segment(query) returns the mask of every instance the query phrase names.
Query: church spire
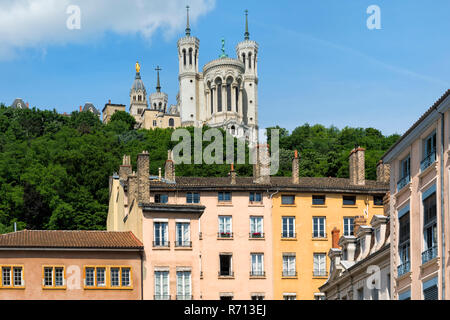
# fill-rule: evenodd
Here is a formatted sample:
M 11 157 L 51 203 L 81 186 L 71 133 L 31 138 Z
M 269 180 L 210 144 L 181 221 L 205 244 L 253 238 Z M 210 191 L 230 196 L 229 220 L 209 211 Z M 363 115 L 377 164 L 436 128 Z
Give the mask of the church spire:
M 156 88 L 157 92 L 160 92 L 161 88 L 160 82 L 160 78 L 159 71 L 163 70 L 158 66 L 157 67 L 155 70 L 157 71 L 157 84 Z
M 191 7 L 187 6 L 186 5 L 187 13 L 187 22 L 185 32 L 186 32 L 186 36 L 190 36 L 191 28 L 190 30 L 189 17 L 189 8 Z
M 245 40 L 249 40 L 249 36 L 250 36 L 248 29 L 248 10 L 245 10 L 245 29 L 244 38 Z

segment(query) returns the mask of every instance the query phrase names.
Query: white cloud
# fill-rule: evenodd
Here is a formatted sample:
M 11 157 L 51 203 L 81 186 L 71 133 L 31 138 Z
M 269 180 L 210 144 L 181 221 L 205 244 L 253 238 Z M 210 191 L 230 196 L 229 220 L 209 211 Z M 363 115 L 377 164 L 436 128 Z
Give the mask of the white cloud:
M 191 22 L 195 22 L 198 17 L 205 14 L 214 8 L 216 0 L 0 0 L 0 59 L 11 58 L 20 50 L 28 48 L 45 48 L 47 45 L 91 41 L 100 37 L 106 32 L 113 32 L 119 34 L 139 34 L 149 40 L 156 31 L 162 31 L 166 38 L 183 29 L 186 22 L 186 5 L 191 6 L 190 15 Z M 81 10 L 81 30 L 68 30 L 66 22 L 70 15 L 65 12 L 70 5 L 78 5 Z

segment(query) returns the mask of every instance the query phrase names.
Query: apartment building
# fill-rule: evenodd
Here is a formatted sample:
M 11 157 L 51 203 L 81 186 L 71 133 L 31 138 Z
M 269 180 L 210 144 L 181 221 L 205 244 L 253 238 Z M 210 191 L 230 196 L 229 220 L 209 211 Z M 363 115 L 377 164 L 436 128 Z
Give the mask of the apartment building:
M 450 136 L 449 123 L 450 89 L 422 115 L 418 121 L 411 126 L 395 145 L 390 148 L 383 157 L 383 161 L 391 165 L 390 192 L 391 238 L 391 257 L 393 284 L 393 299 L 404 300 L 410 299 L 417 300 L 426 300 L 445 299 L 449 297 L 448 253 L 449 243 L 448 235 L 449 203 L 449 140 Z
M 0 235 L 0 300 L 137 300 L 142 299 L 141 256 L 143 245 L 131 232 L 77 231 L 47 230 L 49 231 L 24 230 L 22 231 Z

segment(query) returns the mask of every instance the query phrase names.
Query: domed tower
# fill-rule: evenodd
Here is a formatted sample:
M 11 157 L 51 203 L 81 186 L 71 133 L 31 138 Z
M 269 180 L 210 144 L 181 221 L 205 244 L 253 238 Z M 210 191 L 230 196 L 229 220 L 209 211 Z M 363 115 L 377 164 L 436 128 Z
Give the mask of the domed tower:
M 179 100 L 181 120 L 183 126 L 196 125 L 198 120 L 199 112 L 199 93 L 198 57 L 199 53 L 199 39 L 195 37 L 191 36 L 191 31 L 189 23 L 189 6 L 187 6 L 187 23 L 184 37 L 179 39 L 177 44 L 179 61 Z
M 244 80 L 244 88 L 242 96 L 243 114 L 245 123 L 257 131 L 258 127 L 258 101 L 257 97 L 258 92 L 257 88 L 258 84 L 258 75 L 257 71 L 258 63 L 258 43 L 250 39 L 250 34 L 248 30 L 248 12 L 246 9 L 245 14 L 245 26 L 244 41 L 240 42 L 236 47 L 236 52 L 238 59 L 245 65 Z
M 161 92 L 160 77 L 159 71 L 163 70 L 158 66 L 155 70 L 157 71 L 157 79 L 156 92 L 155 92 L 150 95 L 150 109 L 154 110 L 158 110 L 159 112 L 166 113 L 167 108 L 168 96 L 165 92 Z
M 140 66 L 138 62 L 136 62 L 136 75 L 132 87 L 130 91 L 130 106 L 129 111 L 131 115 L 135 117 L 138 122 L 140 122 L 140 117 L 142 113 L 148 106 L 147 99 L 147 95 L 145 87 L 140 75 Z

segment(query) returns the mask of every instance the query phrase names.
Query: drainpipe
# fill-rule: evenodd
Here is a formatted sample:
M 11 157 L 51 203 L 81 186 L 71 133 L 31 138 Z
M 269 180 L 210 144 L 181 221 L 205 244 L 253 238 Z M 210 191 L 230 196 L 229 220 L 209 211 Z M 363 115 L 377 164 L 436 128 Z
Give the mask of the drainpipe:
M 445 266 L 446 262 L 445 257 L 445 225 L 444 220 L 445 216 L 444 209 L 444 114 L 439 112 L 441 115 L 441 134 L 440 167 L 440 172 L 441 206 L 441 223 L 442 245 L 442 290 L 441 299 L 445 301 Z
M 143 271 L 144 265 L 144 250 L 142 249 L 140 250 L 141 264 L 141 300 L 144 300 L 143 294 L 144 294 L 143 288 L 144 286 L 144 269 Z

